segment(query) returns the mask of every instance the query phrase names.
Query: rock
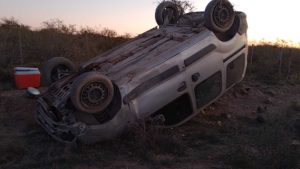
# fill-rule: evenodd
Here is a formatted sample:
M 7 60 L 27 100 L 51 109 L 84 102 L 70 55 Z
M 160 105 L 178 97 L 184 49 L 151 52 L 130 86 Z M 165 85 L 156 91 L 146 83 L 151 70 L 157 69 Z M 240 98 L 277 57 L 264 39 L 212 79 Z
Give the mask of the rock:
M 296 133 L 300 138 L 300 119 L 296 119 L 294 126 Z
M 292 109 L 296 111 L 300 111 L 300 102 L 298 101 L 293 101 L 291 104 Z
M 232 94 L 234 98 L 238 98 L 238 94 L 235 90 Z
M 296 146 L 300 146 L 300 141 L 297 140 L 293 140 L 291 144 L 291 145 Z
M 150 119 L 150 123 L 153 125 L 164 125 L 164 124 L 166 120 L 164 115 L 160 114 L 161 115 L 157 115 Z
M 265 123 L 266 120 L 265 117 L 264 117 L 261 115 L 257 115 L 256 120 L 257 122 L 261 123 Z
M 266 106 L 264 107 L 259 106 L 256 111 L 257 114 L 262 114 L 267 112 L 267 107 Z
M 274 97 L 278 94 L 274 91 L 275 90 L 269 89 L 265 91 L 265 93 L 273 97 Z
M 222 119 L 231 119 L 232 117 L 232 115 L 228 113 L 222 113 L 221 115 Z
M 239 90 L 239 93 L 242 95 L 248 95 L 249 93 L 250 88 L 243 88 Z
M 272 98 L 269 98 L 263 102 L 266 104 L 272 104 L 273 103 Z
M 228 113 L 226 117 L 229 119 L 231 119 L 233 117 L 229 114 Z

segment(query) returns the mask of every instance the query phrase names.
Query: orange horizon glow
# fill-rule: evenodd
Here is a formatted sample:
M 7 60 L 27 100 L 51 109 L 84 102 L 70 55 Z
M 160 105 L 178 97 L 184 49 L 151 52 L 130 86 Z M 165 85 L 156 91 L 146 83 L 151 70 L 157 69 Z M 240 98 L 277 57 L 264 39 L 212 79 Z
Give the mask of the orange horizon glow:
M 104 28 L 108 28 L 114 30 L 120 34 L 128 33 L 135 36 L 143 32 L 156 26 L 154 15 L 157 4 L 157 0 L 142 1 L 138 0 L 107 1 L 103 0 L 88 0 L 84 1 L 80 0 L 53 0 L 49 1 L 31 0 L 0 0 L 0 18 L 7 18 L 14 17 L 23 24 L 28 25 L 35 29 L 41 28 L 41 23 L 52 18 L 59 18 L 66 24 L 75 24 L 78 28 L 90 27 L 98 31 Z M 248 17 L 248 26 L 249 24 L 248 37 L 250 42 L 261 41 L 277 42 L 279 38 L 288 42 L 288 44 L 297 46 L 300 42 L 300 25 L 297 19 L 300 2 L 292 0 L 287 0 L 283 2 L 268 0 L 230 0 L 237 11 L 242 11 L 246 13 Z M 190 0 L 195 7 L 195 11 L 203 11 L 210 0 Z

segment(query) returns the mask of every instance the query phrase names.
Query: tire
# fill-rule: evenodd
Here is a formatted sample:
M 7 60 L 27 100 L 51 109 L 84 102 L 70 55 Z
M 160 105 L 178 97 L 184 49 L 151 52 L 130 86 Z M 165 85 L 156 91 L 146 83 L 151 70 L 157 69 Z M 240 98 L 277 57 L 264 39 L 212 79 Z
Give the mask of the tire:
M 97 114 L 102 112 L 111 102 L 113 98 L 114 94 L 114 88 L 112 82 L 108 78 L 101 74 L 97 72 L 88 72 L 83 74 L 82 74 L 78 77 L 75 80 L 72 86 L 71 96 L 71 100 L 75 108 L 79 111 L 84 113 L 93 114 Z
M 209 29 L 214 32 L 221 33 L 223 33 L 229 30 L 232 26 L 235 18 L 235 13 L 232 4 L 227 0 L 212 0 L 206 7 L 204 16 L 205 18 L 205 23 L 208 28 Z
M 156 21 L 158 25 L 171 24 L 176 24 L 179 18 L 183 13 L 183 9 L 181 7 L 170 1 L 165 1 L 161 3 L 160 3 L 156 9 L 155 16 Z M 169 22 L 165 23 L 165 20 L 168 16 L 168 21 Z
M 50 85 L 55 82 L 63 78 L 73 72 L 76 72 L 76 67 L 72 61 L 63 57 L 55 57 L 47 61 L 43 64 L 42 70 L 42 74 L 45 84 Z
M 238 15 L 236 15 L 233 23 L 230 29 L 224 33 L 215 33 L 215 34 L 218 38 L 220 40 L 224 42 L 229 40 L 233 38 L 238 32 L 240 27 L 240 19 Z
M 238 33 L 240 26 L 240 19 L 238 15 L 235 15 L 233 24 L 232 25 L 228 31 L 225 33 L 231 38 L 235 36 L 236 34 L 237 33 Z

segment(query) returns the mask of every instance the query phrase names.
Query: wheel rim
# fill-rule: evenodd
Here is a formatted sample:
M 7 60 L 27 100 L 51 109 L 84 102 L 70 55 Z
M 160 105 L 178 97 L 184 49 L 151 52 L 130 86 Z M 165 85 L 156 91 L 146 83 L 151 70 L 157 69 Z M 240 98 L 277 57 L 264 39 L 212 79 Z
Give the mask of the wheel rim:
M 51 75 L 51 80 L 54 82 L 63 78 L 70 74 L 71 70 L 70 68 L 64 65 L 59 65 L 57 66 L 52 70 Z
M 169 7 L 167 7 L 163 10 L 162 15 L 164 22 L 165 22 L 167 18 L 168 22 L 169 23 L 174 23 L 176 20 L 174 13 L 175 13 L 173 8 Z
M 106 86 L 103 83 L 99 82 L 90 82 L 83 87 L 81 91 L 80 98 L 82 105 L 89 109 L 94 109 L 100 106 L 107 100 L 108 94 L 108 90 Z
M 216 6 L 213 12 L 213 19 L 215 23 L 218 27 L 225 28 L 229 27 L 231 25 L 232 13 L 232 7 L 225 3 L 221 3 L 217 5 Z

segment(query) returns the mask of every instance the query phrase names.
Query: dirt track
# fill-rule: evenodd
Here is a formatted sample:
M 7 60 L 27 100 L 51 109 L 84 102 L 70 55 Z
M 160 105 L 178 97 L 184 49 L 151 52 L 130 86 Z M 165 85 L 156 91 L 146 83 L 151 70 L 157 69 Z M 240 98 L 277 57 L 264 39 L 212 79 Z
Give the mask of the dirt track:
M 243 82 L 228 92 L 217 102 L 202 112 L 191 121 L 180 127 L 173 129 L 160 129 L 150 126 L 141 129 L 140 126 L 133 128 L 116 140 L 89 146 L 85 145 L 68 146 L 58 143 L 52 139 L 35 123 L 34 116 L 35 100 L 27 99 L 24 91 L 11 91 L 1 92 L 0 97 L 0 168 L 72 168 L 76 169 L 87 168 L 91 169 L 98 168 L 197 168 L 273 168 L 278 165 L 287 168 L 299 167 L 299 123 L 296 119 L 300 117 L 300 85 L 284 85 L 268 86 L 252 82 Z

